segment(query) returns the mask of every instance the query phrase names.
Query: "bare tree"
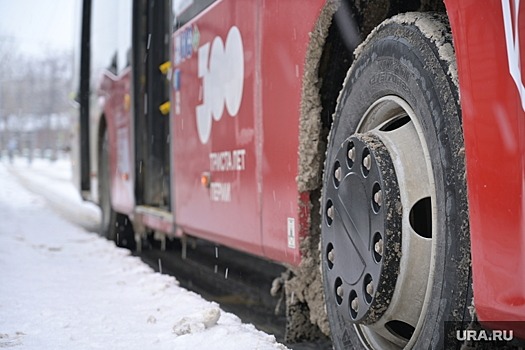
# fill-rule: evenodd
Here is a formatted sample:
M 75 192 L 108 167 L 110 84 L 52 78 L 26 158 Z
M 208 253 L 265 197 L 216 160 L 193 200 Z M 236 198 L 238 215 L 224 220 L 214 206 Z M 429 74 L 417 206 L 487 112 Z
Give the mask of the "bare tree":
M 9 102 L 10 98 L 6 95 L 9 93 L 9 86 L 15 74 L 15 62 L 17 61 L 18 53 L 16 45 L 12 41 L 1 38 L 0 41 L 0 116 L 0 150 L 5 149 L 9 138 L 11 137 L 8 127 L 8 117 L 12 111 Z
M 42 57 L 27 57 L 17 54 L 8 43 L 4 45 L 0 44 L 0 103 L 0 135 L 0 146 L 4 146 L 8 139 L 15 137 L 20 141 L 19 145 L 30 150 L 35 146 L 44 149 L 50 149 L 56 151 L 57 147 L 63 147 L 66 132 L 59 133 L 57 121 L 63 120 L 71 108 L 68 98 L 71 89 L 72 79 L 71 54 L 52 52 Z

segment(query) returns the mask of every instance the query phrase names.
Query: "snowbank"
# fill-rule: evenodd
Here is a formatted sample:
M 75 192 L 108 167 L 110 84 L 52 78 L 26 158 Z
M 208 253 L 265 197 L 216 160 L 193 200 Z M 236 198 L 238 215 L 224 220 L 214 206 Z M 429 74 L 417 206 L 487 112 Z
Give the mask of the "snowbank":
M 208 302 L 196 294 L 179 287 L 175 278 L 156 273 L 126 250 L 118 248 L 113 244 L 68 222 L 51 211 L 43 198 L 27 191 L 15 179 L 11 173 L 18 173 L 27 164 L 10 166 L 0 163 L 0 348 L 33 349 L 253 349 L 287 349 L 284 345 L 277 343 L 274 337 L 256 330 L 254 326 L 242 323 L 237 316 L 222 311 L 217 304 Z M 24 182 L 33 178 L 26 175 L 39 169 L 35 164 L 35 170 L 24 171 Z M 49 189 L 50 181 L 46 181 L 46 188 Z

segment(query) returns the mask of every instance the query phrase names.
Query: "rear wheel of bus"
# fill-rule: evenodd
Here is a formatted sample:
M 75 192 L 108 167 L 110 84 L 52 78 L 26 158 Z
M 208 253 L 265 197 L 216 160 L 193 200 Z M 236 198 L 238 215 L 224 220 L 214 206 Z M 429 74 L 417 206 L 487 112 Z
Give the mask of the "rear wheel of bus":
M 114 242 L 119 246 L 134 249 L 135 245 L 134 234 L 132 224 L 127 216 L 116 212 L 112 207 L 111 201 L 110 180 L 109 153 L 109 146 L 107 129 L 105 129 L 102 134 L 99 151 L 99 174 L 98 178 L 99 190 L 99 204 L 101 211 L 101 217 L 99 230 L 99 234 Z
M 470 294 L 470 255 L 463 141 L 454 53 L 448 23 L 443 15 L 415 13 L 397 16 L 380 24 L 360 48 L 346 79 L 337 107 L 328 147 L 322 201 L 322 239 L 321 250 L 324 290 L 333 341 L 336 349 L 368 349 L 439 348 L 443 346 L 444 321 L 462 321 L 469 318 Z

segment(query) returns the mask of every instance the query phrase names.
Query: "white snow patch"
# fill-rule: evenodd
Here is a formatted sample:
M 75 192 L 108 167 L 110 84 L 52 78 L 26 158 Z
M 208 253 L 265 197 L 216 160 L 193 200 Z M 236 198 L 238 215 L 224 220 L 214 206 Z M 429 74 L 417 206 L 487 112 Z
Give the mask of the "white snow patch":
M 0 164 L 0 348 L 33 349 L 243 349 L 287 349 L 284 345 L 277 343 L 274 336 L 258 331 L 251 325 L 243 324 L 237 316 L 221 311 L 217 304 L 208 302 L 196 294 L 181 288 L 173 277 L 156 273 L 126 250 L 118 248 L 112 243 L 73 225 L 50 210 L 42 197 L 29 192 L 17 182 L 13 175 L 24 173 L 26 180 L 37 179 L 36 173 L 45 173 L 36 163 L 29 167 L 21 161 L 11 165 Z M 60 188 L 68 182 L 47 180 L 46 189 L 58 198 L 64 194 Z M 60 167 L 49 163 L 45 171 L 49 179 L 65 179 Z M 53 182 L 57 186 L 51 191 Z
M 26 159 L 20 158 L 15 158 L 14 166 L 7 167 L 9 172 L 14 173 L 24 186 L 33 192 L 44 197 L 54 210 L 58 211 L 63 216 L 89 230 L 96 230 L 99 225 L 100 215 L 100 209 L 95 204 L 83 201 L 72 180 L 72 170 L 71 163 L 68 157 L 63 157 L 55 161 L 51 161 L 46 159 L 34 159 L 32 163 L 28 164 Z
M 184 317 L 173 326 L 173 332 L 178 335 L 181 335 L 199 332 L 209 328 L 217 324 L 221 314 L 219 308 L 215 307 L 204 311 L 200 313 Z

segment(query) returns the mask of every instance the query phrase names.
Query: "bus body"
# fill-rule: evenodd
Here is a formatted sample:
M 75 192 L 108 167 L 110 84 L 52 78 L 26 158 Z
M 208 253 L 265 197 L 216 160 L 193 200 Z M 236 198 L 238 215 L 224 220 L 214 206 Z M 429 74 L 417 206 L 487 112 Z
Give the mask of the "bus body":
M 460 106 L 464 141 L 460 155 L 466 164 L 464 180 L 468 188 L 467 245 L 460 247 L 471 264 L 473 288 L 475 310 L 479 321 L 497 328 L 496 321 L 522 321 L 525 317 L 525 286 L 521 277 L 525 264 L 522 252 L 525 240 L 523 188 L 525 91 L 520 58 L 523 9 L 518 0 L 492 0 L 481 6 L 475 1 L 309 1 L 177 0 L 167 1 L 125 0 L 112 1 L 84 0 L 82 10 L 80 85 L 78 99 L 80 103 L 79 159 L 75 164 L 82 197 L 101 205 L 105 234 L 114 238 L 114 228 L 130 221 L 136 240 L 152 231 L 171 237 L 199 237 L 287 265 L 299 283 L 288 285 L 287 296 L 300 295 L 297 300 L 310 308 L 310 320 L 328 334 L 323 296 L 330 303 L 330 286 L 322 288 L 318 265 L 326 262 L 331 270 L 334 256 L 324 252 L 324 218 L 332 218 L 323 190 L 329 178 L 330 130 L 345 101 L 342 85 L 352 84 L 352 64 L 388 26 L 411 24 L 408 20 L 388 20 L 402 13 L 440 13 L 449 20 L 455 53 L 436 49 L 438 59 L 453 58 L 451 80 L 459 79 L 459 101 L 449 101 Z M 385 328 L 401 340 L 392 339 L 369 324 L 357 322 L 358 315 L 350 324 L 359 336 L 357 344 L 380 349 L 385 338 L 397 347 L 416 347 L 426 330 L 419 323 L 405 320 L 401 314 L 384 322 L 401 321 L 411 328 L 408 337 L 396 331 L 394 322 Z M 340 348 L 356 341 L 344 332 L 334 330 L 334 323 L 342 322 L 337 313 L 328 311 L 335 346 Z M 433 228 L 445 209 L 439 206 L 439 192 L 428 209 Z M 432 35 L 414 20 L 412 25 L 433 43 Z M 429 146 L 427 159 L 441 152 Z M 340 294 L 336 278 L 335 299 Z M 403 287 L 399 279 L 395 289 Z
M 480 319 L 490 321 L 523 321 L 525 316 L 525 291 L 523 280 L 519 277 L 525 266 L 523 255 L 523 240 L 525 236 L 523 179 L 524 175 L 523 141 L 525 97 L 523 86 L 521 57 L 525 47 L 522 42 L 525 11 L 518 1 L 496 1 L 488 3 L 483 9 L 477 8 L 474 1 L 458 2 L 449 1 L 450 14 L 456 45 L 466 148 L 470 214 L 473 278 L 476 310 Z M 498 163 L 498 170 L 490 166 Z

